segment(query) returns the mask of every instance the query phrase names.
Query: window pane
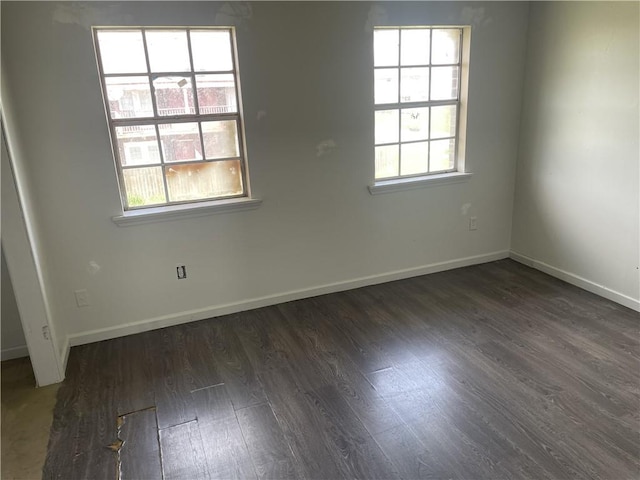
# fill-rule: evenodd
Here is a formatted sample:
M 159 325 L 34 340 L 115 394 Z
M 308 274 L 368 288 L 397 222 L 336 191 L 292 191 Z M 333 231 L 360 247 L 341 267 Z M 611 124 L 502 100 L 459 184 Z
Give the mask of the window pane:
M 425 101 L 429 100 L 429 68 L 402 68 L 401 79 L 401 102 L 410 102 Z
M 459 67 L 432 67 L 431 82 L 431 100 L 442 100 L 457 99 L 459 82 Z
M 375 104 L 398 103 L 398 69 L 378 69 L 374 71 L 375 79 L 374 89 L 375 87 Z
M 429 142 L 421 142 L 417 143 L 405 144 L 401 145 L 401 175 L 411 175 L 428 172 L 428 164 Z
M 164 188 L 163 184 L 161 167 L 156 167 L 152 168 L 144 168 L 124 169 L 123 174 L 127 197 L 128 206 L 130 207 L 159 204 L 166 202 Z
M 446 140 L 442 140 L 432 141 L 430 144 L 430 172 L 448 170 L 453 170 L 454 166 L 455 150 L 455 139 L 448 139 Z
M 230 31 L 190 31 L 192 56 L 195 71 L 228 71 L 233 69 L 231 44 Z
M 138 76 L 134 77 L 109 77 L 105 78 L 106 87 L 111 119 L 148 117 L 153 116 L 153 110 L 148 77 L 144 76 Z
M 401 141 L 428 140 L 429 123 L 429 111 L 428 107 L 421 108 L 403 109 L 402 112 Z
M 165 168 L 170 201 L 183 201 L 243 194 L 241 167 L 239 160 L 212 162 L 182 165 L 172 165 Z
M 398 142 L 399 118 L 399 111 L 397 110 L 384 110 L 375 112 L 375 143 L 378 144 Z
M 233 74 L 221 74 L 219 75 L 196 75 L 196 83 L 199 109 L 201 114 L 233 113 L 237 112 L 235 83 Z
M 186 31 L 182 30 L 180 31 L 146 31 L 146 36 L 150 67 L 152 72 L 177 72 L 190 71 L 191 67 L 189 59 L 187 36 Z
M 116 73 L 146 73 L 147 69 L 141 31 L 103 31 L 97 32 L 101 60 L 103 72 L 107 74 Z
M 375 147 L 375 178 L 378 179 L 398 176 L 399 170 L 399 145 L 392 145 L 390 146 Z
M 460 30 L 454 29 L 433 29 L 432 60 L 432 64 L 455 64 L 459 63 L 459 54 Z
M 401 31 L 401 63 L 403 66 L 414 65 L 425 65 L 429 64 L 430 29 L 405 29 Z
M 158 115 L 163 116 L 182 115 L 195 114 L 195 108 L 191 77 L 158 77 L 153 80 L 154 92 L 155 92 Z
M 378 29 L 374 31 L 374 66 L 398 66 L 399 41 L 399 30 L 389 29 Z
M 201 160 L 203 159 L 198 124 L 194 122 L 180 123 L 163 124 L 159 125 L 159 129 L 163 152 L 165 162 L 171 162 Z
M 239 151 L 237 125 L 235 120 L 202 122 L 202 128 L 206 158 L 211 159 L 238 157 Z
M 115 127 L 116 141 L 122 166 L 142 165 L 149 164 L 160 163 L 157 138 L 155 126 L 151 125 L 136 125 L 132 126 Z
M 431 112 L 431 138 L 436 138 L 451 137 L 455 136 L 456 130 L 456 105 L 446 105 L 444 106 L 440 106 L 432 107 Z

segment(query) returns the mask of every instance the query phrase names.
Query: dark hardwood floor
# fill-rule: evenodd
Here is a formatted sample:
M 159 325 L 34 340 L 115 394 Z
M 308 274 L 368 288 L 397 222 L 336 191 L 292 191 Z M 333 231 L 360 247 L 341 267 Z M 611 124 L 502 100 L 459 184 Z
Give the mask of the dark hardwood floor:
M 70 355 L 66 379 L 59 391 L 43 478 L 158 479 L 247 478 L 518 479 L 602 478 L 615 480 L 640 478 L 640 314 L 508 260 L 313 298 L 73 348 Z

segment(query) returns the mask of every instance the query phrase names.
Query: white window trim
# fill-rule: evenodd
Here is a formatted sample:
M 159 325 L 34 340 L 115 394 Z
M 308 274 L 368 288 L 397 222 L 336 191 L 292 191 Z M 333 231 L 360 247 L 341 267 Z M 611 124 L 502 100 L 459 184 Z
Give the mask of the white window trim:
M 421 176 L 405 177 L 398 177 L 383 179 L 375 179 L 375 170 L 373 183 L 366 187 L 371 195 L 382 194 L 441 185 L 468 182 L 473 174 L 467 170 L 466 153 L 468 96 L 471 34 L 471 25 L 448 25 L 450 27 L 462 29 L 460 88 L 458 127 L 456 140 L 457 146 L 457 171 L 429 174 Z M 446 28 L 447 25 L 434 25 L 428 28 Z M 398 28 L 406 27 L 410 25 L 399 25 Z M 388 26 L 392 29 L 397 26 Z
M 216 214 L 237 212 L 247 210 L 257 209 L 262 203 L 261 199 L 242 197 L 244 198 L 236 198 L 184 204 L 153 207 L 142 209 L 124 211 L 121 215 L 112 216 L 112 221 L 117 225 L 121 227 L 175 220 L 205 216 Z

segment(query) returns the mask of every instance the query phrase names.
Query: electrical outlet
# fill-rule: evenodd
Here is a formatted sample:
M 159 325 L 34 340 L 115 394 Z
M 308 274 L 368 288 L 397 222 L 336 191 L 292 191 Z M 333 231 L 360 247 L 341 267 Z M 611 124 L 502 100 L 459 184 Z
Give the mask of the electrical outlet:
M 477 217 L 470 217 L 469 222 L 469 230 L 472 231 L 477 230 Z
M 76 303 L 78 307 L 85 307 L 90 306 L 90 301 L 88 293 L 86 289 L 82 289 L 80 290 L 76 290 L 75 293 Z
M 186 279 L 187 276 L 186 271 L 186 266 L 184 265 L 180 265 L 176 267 L 177 273 L 177 278 L 180 279 Z

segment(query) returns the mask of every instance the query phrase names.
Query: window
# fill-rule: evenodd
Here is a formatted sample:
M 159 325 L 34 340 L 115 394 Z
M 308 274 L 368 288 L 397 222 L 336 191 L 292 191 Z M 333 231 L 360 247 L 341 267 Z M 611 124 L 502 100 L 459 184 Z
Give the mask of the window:
M 242 121 L 240 111 L 239 83 L 232 28 L 95 28 L 94 35 L 99 69 L 124 208 L 128 210 L 150 207 L 247 196 L 246 159 L 242 138 Z
M 455 171 L 459 168 L 457 154 L 460 141 L 458 130 L 461 114 L 463 28 L 443 27 L 381 27 L 374 29 L 375 180 L 401 179 Z

